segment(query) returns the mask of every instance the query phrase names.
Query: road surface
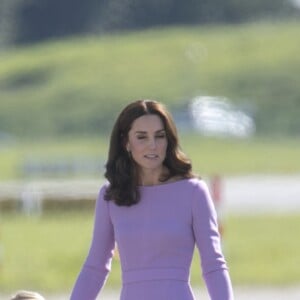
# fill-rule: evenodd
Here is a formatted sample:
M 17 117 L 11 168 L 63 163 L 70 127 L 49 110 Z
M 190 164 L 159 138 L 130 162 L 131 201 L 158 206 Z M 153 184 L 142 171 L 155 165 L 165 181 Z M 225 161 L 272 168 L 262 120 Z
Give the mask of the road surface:
M 300 285 L 293 287 L 256 287 L 234 287 L 235 300 L 300 300 Z M 96 300 L 119 300 L 119 295 L 116 291 L 112 291 L 104 290 Z M 198 300 L 209 300 L 208 296 L 205 289 L 196 289 L 195 292 L 195 298 Z M 46 300 L 69 300 L 69 295 L 44 295 L 46 298 Z M 0 300 L 9 300 L 9 295 L 0 295 Z

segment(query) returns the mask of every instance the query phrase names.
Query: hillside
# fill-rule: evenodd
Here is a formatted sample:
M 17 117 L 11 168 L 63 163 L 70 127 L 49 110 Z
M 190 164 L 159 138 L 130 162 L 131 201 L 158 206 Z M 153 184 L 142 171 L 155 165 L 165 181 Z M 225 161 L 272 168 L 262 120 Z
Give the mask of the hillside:
M 194 95 L 214 95 L 227 97 L 251 111 L 255 118 L 259 134 L 281 134 L 300 135 L 300 61 L 299 57 L 300 41 L 298 37 L 300 33 L 299 21 L 289 23 L 262 23 L 234 26 L 189 27 L 169 28 L 103 36 L 90 36 L 65 40 L 59 40 L 16 49 L 0 54 L 0 88 L 1 92 L 0 111 L 0 132 L 26 137 L 73 134 L 92 134 L 109 129 L 116 114 L 125 103 L 138 98 L 153 98 L 164 102 L 172 109 L 183 107 Z

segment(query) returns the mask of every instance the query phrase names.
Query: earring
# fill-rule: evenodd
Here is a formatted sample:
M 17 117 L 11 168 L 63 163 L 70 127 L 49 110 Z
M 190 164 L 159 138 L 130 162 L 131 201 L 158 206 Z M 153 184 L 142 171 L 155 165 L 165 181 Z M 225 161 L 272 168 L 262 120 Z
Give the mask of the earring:
M 130 161 L 132 161 L 132 155 L 131 151 L 128 150 L 127 152 L 128 156 L 127 156 Z

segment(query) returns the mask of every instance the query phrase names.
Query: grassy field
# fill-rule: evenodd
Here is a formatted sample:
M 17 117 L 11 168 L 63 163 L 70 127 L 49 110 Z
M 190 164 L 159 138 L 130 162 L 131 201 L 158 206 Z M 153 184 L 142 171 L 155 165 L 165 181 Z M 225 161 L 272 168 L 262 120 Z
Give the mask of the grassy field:
M 18 136 L 38 136 L 75 133 L 95 133 L 109 129 L 116 112 L 128 102 L 139 98 L 153 98 L 163 102 L 173 108 L 178 108 L 197 95 L 226 96 L 254 114 L 258 131 L 266 133 L 288 133 L 296 135 L 299 133 L 299 97 L 300 83 L 299 38 L 299 22 L 260 22 L 230 26 L 171 27 L 109 35 L 77 37 L 21 47 L 0 54 L 0 88 L 1 92 L 0 113 L 0 122 L 1 130 Z
M 284 139 L 258 138 L 242 140 L 234 139 L 219 139 L 205 138 L 195 135 L 180 134 L 181 140 L 181 146 L 191 159 L 193 163 L 195 171 L 201 175 L 209 175 L 217 173 L 225 175 L 234 175 L 254 173 L 300 173 L 300 168 L 299 152 L 300 146 L 300 139 Z M 35 161 L 50 162 L 62 161 L 71 159 L 79 161 L 87 158 L 91 158 L 104 164 L 106 159 L 109 140 L 109 136 L 99 136 L 91 138 L 77 138 L 48 140 L 40 141 L 36 140 L 32 141 L 26 141 L 9 144 L 0 148 L 0 180 L 28 179 L 28 175 L 22 172 L 25 163 L 31 160 Z M 99 169 L 99 177 L 101 174 Z
M 0 281 L 0 290 L 4 292 L 10 292 L 20 288 L 30 288 L 48 292 L 69 292 L 78 273 L 89 247 L 92 228 L 93 212 L 77 213 L 69 213 L 62 214 L 46 214 L 41 217 L 32 218 L 11 214 L 1 216 L 0 226 L 1 258 Z M 300 240 L 294 236 L 300 229 L 300 215 L 267 215 L 263 216 L 228 216 L 225 220 L 225 233 L 223 239 L 223 247 L 230 269 L 234 285 L 280 285 L 285 286 L 299 283 L 300 277 L 299 265 L 300 261 Z M 113 271 L 109 276 L 108 287 L 114 288 L 120 286 L 120 269 L 119 262 L 116 257 L 113 262 Z M 199 258 L 196 253 L 192 267 L 192 285 L 203 284 L 199 264 Z

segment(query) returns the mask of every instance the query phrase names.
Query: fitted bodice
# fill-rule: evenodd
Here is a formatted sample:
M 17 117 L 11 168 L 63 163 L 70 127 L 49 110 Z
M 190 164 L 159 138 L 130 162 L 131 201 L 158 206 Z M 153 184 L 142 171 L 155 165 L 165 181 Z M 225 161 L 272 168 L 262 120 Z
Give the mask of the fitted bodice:
M 117 206 L 111 201 L 109 205 L 109 210 L 118 247 L 123 275 L 124 280 L 126 280 L 126 274 L 132 274 L 133 271 L 148 271 L 148 277 L 150 273 L 157 277 L 166 277 L 168 273 L 178 274 L 177 277 L 188 279 L 189 270 L 192 259 L 195 242 L 192 223 L 193 222 L 192 211 L 192 199 L 195 189 L 185 189 L 189 183 L 188 179 L 161 185 L 140 187 L 141 201 L 137 204 L 131 207 Z M 171 269 L 169 273 L 167 269 Z

